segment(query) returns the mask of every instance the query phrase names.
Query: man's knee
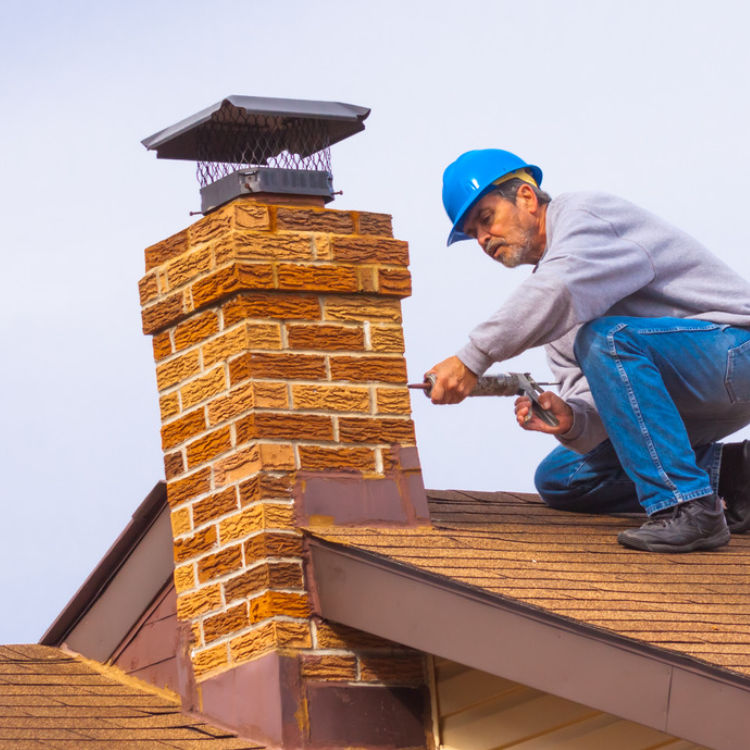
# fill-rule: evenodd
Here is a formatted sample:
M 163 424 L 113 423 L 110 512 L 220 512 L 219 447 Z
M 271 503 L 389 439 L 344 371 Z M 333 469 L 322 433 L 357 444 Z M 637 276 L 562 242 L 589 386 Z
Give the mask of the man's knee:
M 538 493 L 542 499 L 548 506 L 558 509 L 564 509 L 568 506 L 569 486 L 568 478 L 570 472 L 566 466 L 566 462 L 561 460 L 561 449 L 557 448 L 542 460 L 536 470 L 534 477 L 534 483 Z

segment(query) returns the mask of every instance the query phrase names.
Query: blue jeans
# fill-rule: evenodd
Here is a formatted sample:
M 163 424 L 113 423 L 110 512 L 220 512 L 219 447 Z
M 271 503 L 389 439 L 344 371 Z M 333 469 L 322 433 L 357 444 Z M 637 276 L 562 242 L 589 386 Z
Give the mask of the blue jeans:
M 719 440 L 750 423 L 750 330 L 693 319 L 617 317 L 598 318 L 581 327 L 575 342 L 575 354 L 586 377 L 609 438 L 584 456 L 559 445 L 540 465 L 535 476 L 539 493 L 548 504 L 561 509 L 604 513 L 645 511 L 649 514 L 717 491 L 721 448 Z

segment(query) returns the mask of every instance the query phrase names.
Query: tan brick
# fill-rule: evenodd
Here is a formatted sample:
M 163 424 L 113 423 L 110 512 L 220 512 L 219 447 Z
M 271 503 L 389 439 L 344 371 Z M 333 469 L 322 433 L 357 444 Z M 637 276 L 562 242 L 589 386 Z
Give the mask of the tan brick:
M 247 608 L 247 604 L 244 603 L 231 608 L 224 612 L 206 618 L 203 622 L 203 631 L 206 644 L 225 635 L 229 635 L 245 628 L 249 623 Z
M 270 228 L 270 213 L 268 207 L 247 201 L 236 201 L 233 203 L 234 211 L 234 226 L 238 229 L 249 229 L 266 230 Z
M 230 294 L 238 291 L 274 288 L 274 278 L 273 269 L 271 264 L 234 262 L 194 282 L 191 287 L 191 292 L 195 308 L 197 309 L 218 301 Z
M 242 661 L 256 657 L 262 653 L 275 647 L 302 648 L 309 648 L 311 644 L 310 630 L 308 624 L 304 622 L 272 621 L 264 624 L 230 641 L 230 650 L 233 661 Z
M 162 264 L 186 251 L 188 247 L 187 234 L 187 230 L 183 230 L 178 233 L 156 244 L 146 248 L 144 252 L 145 256 L 146 270 L 148 271 Z
M 187 320 L 177 325 L 174 332 L 175 351 L 180 351 L 206 339 L 218 332 L 219 328 L 218 316 L 214 311 L 210 310 L 193 316 Z
M 192 525 L 190 512 L 189 508 L 183 508 L 172 510 L 170 518 L 173 536 L 176 536 L 188 533 L 192 530 Z
M 303 589 L 302 563 L 283 562 L 285 563 L 275 562 L 258 565 L 245 572 L 226 581 L 224 585 L 225 596 L 228 603 L 241 598 L 248 598 L 262 590 L 269 588 L 288 589 Z
M 411 405 L 410 394 L 406 388 L 376 388 L 376 410 L 378 413 L 411 415 Z
M 359 284 L 357 270 L 353 267 L 323 264 L 313 265 L 289 264 L 279 264 L 278 269 L 278 288 L 284 290 L 314 291 L 327 292 L 356 292 L 359 288 Z
M 169 504 L 175 506 L 186 500 L 204 493 L 210 490 L 210 479 L 211 471 L 209 467 L 195 472 L 181 479 L 172 480 L 167 483 L 167 493 Z
M 262 466 L 266 470 L 293 470 L 295 466 L 294 450 L 291 444 L 267 443 L 259 443 L 259 447 Z
M 408 243 L 403 241 L 383 238 L 347 237 L 332 237 L 334 258 L 340 261 L 360 263 L 371 263 L 407 266 L 409 261 L 408 250 Z
M 243 507 L 248 504 L 262 499 L 266 500 L 271 499 L 292 498 L 295 479 L 294 475 L 287 472 L 280 473 L 276 472 L 262 471 L 257 475 L 239 485 L 240 502 Z
M 175 385 L 200 372 L 200 365 L 198 351 L 192 351 L 181 355 L 161 365 L 156 367 L 157 386 L 160 391 Z
M 360 234 L 371 235 L 379 235 L 388 237 L 392 237 L 393 233 L 392 226 L 392 215 L 366 212 L 359 212 L 358 215 L 357 229 Z
M 232 386 L 251 377 L 260 378 L 282 378 L 286 380 L 303 379 L 321 379 L 326 377 L 326 370 L 325 357 L 317 355 L 277 353 L 249 352 L 233 359 L 229 362 L 230 381 Z
M 174 574 L 174 580 L 176 592 L 179 594 L 190 590 L 194 588 L 196 584 L 194 569 L 193 563 L 190 564 L 182 565 L 175 567 Z
M 247 292 L 239 295 L 222 306 L 225 327 L 248 318 L 267 318 L 297 320 L 316 320 L 321 318 L 320 304 L 317 296 L 308 294 L 273 292 L 261 292 L 251 293 Z
M 301 674 L 304 678 L 316 680 L 333 681 L 345 680 L 350 681 L 357 680 L 357 662 L 355 656 L 326 654 L 322 655 L 314 654 L 301 654 Z
M 198 438 L 187 445 L 185 449 L 186 453 L 188 468 L 191 469 L 203 463 L 207 462 L 228 451 L 232 448 L 232 441 L 230 427 L 223 427 Z
M 373 293 L 378 291 L 378 277 L 377 268 L 374 266 L 362 266 L 357 269 L 358 275 L 358 291 Z
M 330 356 L 330 362 L 331 380 L 370 381 L 375 381 L 397 383 L 406 383 L 406 366 L 403 357 L 389 357 L 367 356 L 360 357 L 338 356 Z
M 280 439 L 319 440 L 328 441 L 333 440 L 333 423 L 331 418 L 326 416 L 282 413 L 263 412 L 249 415 L 236 423 L 237 438 L 238 442 L 246 442 L 257 438 L 272 439 Z
M 314 255 L 316 260 L 333 260 L 333 255 L 331 239 L 331 235 L 322 233 L 313 233 Z
M 317 325 L 294 324 L 287 327 L 287 335 L 290 348 L 295 349 L 334 351 L 339 350 L 360 351 L 364 350 L 364 332 L 360 326 L 350 326 L 325 324 Z
M 370 332 L 370 339 L 372 350 L 380 352 L 404 353 L 404 346 L 403 329 L 399 326 L 372 326 Z
M 227 389 L 225 369 L 223 366 L 218 366 L 186 384 L 180 390 L 180 395 L 183 409 L 188 409 L 203 401 L 218 395 Z
M 242 414 L 255 406 L 255 390 L 252 383 L 247 383 L 233 389 L 225 396 L 218 397 L 212 401 L 207 405 L 208 417 L 208 421 L 210 425 L 214 425 Z
M 278 206 L 276 210 L 276 230 L 294 230 L 328 232 L 339 234 L 350 234 L 354 232 L 354 223 L 352 215 L 348 212 L 326 209 L 291 207 Z
M 194 654 L 192 659 L 193 665 L 193 671 L 196 678 L 199 678 L 215 670 L 225 666 L 229 663 L 228 650 L 228 643 L 222 643 L 209 648 L 203 649 Z
M 204 556 L 198 560 L 198 579 L 201 583 L 230 574 L 241 569 L 242 565 L 242 549 L 240 545 L 224 548 L 214 553 Z
M 212 240 L 216 240 L 223 235 L 228 233 L 232 226 L 232 222 L 234 217 L 234 209 L 230 204 L 212 212 L 192 225 L 187 228 L 189 244 L 193 246 Z
M 280 409 L 289 408 L 289 400 L 287 383 L 283 381 L 281 382 L 258 382 L 254 383 L 253 387 L 256 405 L 259 408 L 273 408 Z
M 154 334 L 172 325 L 182 318 L 184 314 L 183 295 L 179 291 L 170 295 L 143 308 L 142 313 L 142 329 L 145 334 Z
M 164 455 L 165 478 L 168 480 L 174 479 L 184 473 L 186 469 L 184 458 L 182 451 L 176 451 Z
M 375 682 L 386 683 L 390 685 L 420 685 L 424 683 L 425 679 L 423 658 L 419 655 L 415 654 L 396 655 L 391 654 L 380 656 L 371 655 L 359 657 L 360 665 L 360 680 L 367 682 Z
M 199 647 L 204 645 L 202 634 L 202 630 L 199 622 L 194 622 L 190 624 L 191 632 L 191 645 L 194 647 Z
M 216 543 L 217 537 L 216 527 L 212 525 L 198 531 L 191 536 L 174 540 L 174 557 L 176 562 L 184 562 L 198 555 L 208 551 L 214 547 Z
M 172 345 L 170 335 L 168 331 L 164 331 L 156 334 L 152 337 L 152 343 L 154 359 L 157 363 L 172 353 Z
M 300 557 L 302 553 L 302 538 L 298 533 L 268 532 L 263 532 L 252 537 L 244 543 L 245 556 L 248 564 L 252 561 L 262 559 L 266 557 Z
M 306 618 L 310 613 L 310 605 L 306 594 L 302 594 L 274 591 L 268 591 L 249 601 L 250 619 L 253 624 L 270 617 L 279 616 Z
M 162 447 L 165 451 L 193 437 L 203 431 L 206 427 L 205 417 L 203 409 L 197 409 L 161 427 Z
M 179 595 L 177 599 L 177 611 L 178 619 L 184 620 L 193 618 L 214 610 L 218 609 L 222 606 L 221 593 L 221 589 L 219 584 L 215 584 L 197 589 L 196 591 Z
M 219 522 L 219 537 L 222 544 L 227 544 L 248 536 L 254 532 L 269 529 L 282 529 L 294 527 L 294 515 L 292 506 L 273 503 L 261 503 L 254 506 L 247 507 L 240 512 Z
M 375 456 L 373 450 L 369 448 L 333 448 L 299 445 L 300 468 L 312 470 L 334 469 L 339 470 L 354 470 L 375 471 Z
M 387 299 L 365 294 L 355 297 L 343 295 L 339 296 L 332 295 L 325 298 L 323 318 L 328 321 L 363 321 L 401 323 L 401 305 L 398 299 Z
M 156 272 L 152 272 L 145 275 L 139 282 L 139 291 L 141 306 L 145 305 L 159 296 L 159 291 Z
M 236 231 L 216 244 L 214 249 L 217 265 L 239 260 L 290 260 L 294 259 L 307 260 L 312 259 L 312 237 L 308 234 L 289 233 L 279 234 L 270 234 L 266 232 L 246 231 Z
M 195 526 L 199 526 L 208 521 L 214 519 L 238 509 L 237 496 L 237 488 L 233 486 L 219 492 L 213 493 L 205 498 L 193 504 L 193 518 Z
M 261 467 L 260 453 L 256 445 L 251 445 L 217 461 L 213 464 L 214 482 L 217 489 L 245 478 L 257 472 Z
M 359 412 L 370 413 L 370 398 L 369 389 L 361 387 L 320 385 L 292 385 L 292 404 L 294 409 L 302 410 L 306 409 L 313 410 L 323 409 L 338 412 Z
M 248 348 L 255 349 L 282 349 L 281 332 L 281 326 L 277 323 L 264 324 L 250 323 L 246 325 L 246 338 Z
M 180 408 L 179 393 L 174 392 L 160 397 L 159 401 L 161 420 L 165 421 L 180 412 Z
M 357 649 L 392 648 L 396 646 L 393 642 L 385 640 L 377 636 L 349 627 L 317 618 L 315 618 L 315 647 L 322 649 L 345 650 Z
M 204 367 L 210 367 L 215 364 L 226 361 L 230 357 L 245 352 L 248 348 L 247 328 L 244 326 L 235 326 L 230 330 L 205 343 L 202 348 L 202 354 Z
M 415 443 L 414 425 L 411 419 L 375 418 L 362 418 L 340 417 L 339 422 L 339 439 L 341 443 L 357 442 L 399 444 L 411 445 Z
M 381 268 L 378 272 L 378 289 L 381 294 L 402 298 L 410 296 L 412 292 L 411 280 L 411 276 L 408 269 L 385 269 Z
M 213 266 L 213 255 L 210 248 L 205 248 L 196 251 L 185 253 L 167 264 L 166 269 L 166 273 L 168 285 L 168 289 L 174 289 L 194 279 L 198 276 L 211 270 Z

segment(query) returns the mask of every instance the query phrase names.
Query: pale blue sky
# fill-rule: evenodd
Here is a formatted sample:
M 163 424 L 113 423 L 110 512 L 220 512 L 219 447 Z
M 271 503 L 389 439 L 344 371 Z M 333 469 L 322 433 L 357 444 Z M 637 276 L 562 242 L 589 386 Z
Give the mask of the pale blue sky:
M 392 212 L 396 236 L 410 243 L 415 294 L 404 306 L 408 366 L 412 379 L 461 346 L 469 329 L 494 309 L 529 271 L 501 269 L 470 245 L 444 246 L 448 226 L 439 198 L 443 167 L 465 149 L 496 146 L 510 149 L 543 168 L 550 193 L 595 188 L 615 192 L 652 209 L 698 237 L 746 276 L 750 231 L 742 209 L 748 166 L 748 10 L 740 2 L 564 0 L 530 3 L 468 0 L 269 2 L 253 0 L 100 2 L 27 0 L 0 10 L 1 176 L 2 249 L 5 289 L 2 297 L 0 395 L 5 434 L 0 464 L 3 479 L 0 584 L 7 610 L 0 622 L 0 642 L 36 641 L 100 558 L 162 473 L 156 388 L 150 342 L 141 334 L 137 282 L 143 272 L 143 248 L 186 226 L 200 203 L 192 164 L 157 160 L 140 145 L 140 139 L 231 94 L 338 100 L 373 108 L 365 132 L 332 148 L 336 187 L 344 191 L 332 207 Z M 551 438 L 519 432 L 512 419 L 512 399 L 478 400 L 438 409 L 419 396 L 413 403 L 425 481 L 434 488 L 531 490 L 534 465 L 554 444 Z M 540 378 L 547 373 L 543 357 L 535 351 L 497 369 L 532 369 Z

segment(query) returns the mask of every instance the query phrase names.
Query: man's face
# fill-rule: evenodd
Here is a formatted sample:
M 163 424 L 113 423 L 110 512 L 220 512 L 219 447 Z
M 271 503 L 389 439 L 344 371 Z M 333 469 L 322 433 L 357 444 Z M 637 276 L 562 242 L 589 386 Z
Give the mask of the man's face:
M 510 202 L 496 193 L 491 193 L 485 196 L 473 207 L 463 225 L 463 232 L 475 238 L 486 253 L 495 260 L 510 268 L 526 263 L 535 264 L 541 256 L 544 246 L 540 247 L 538 203 L 535 199 L 531 201 L 531 211 L 527 192 L 535 198 L 530 190 L 526 191 L 522 185 L 515 203 Z

